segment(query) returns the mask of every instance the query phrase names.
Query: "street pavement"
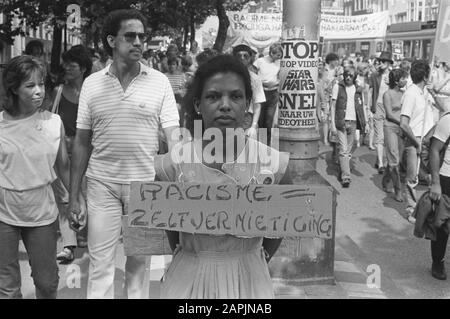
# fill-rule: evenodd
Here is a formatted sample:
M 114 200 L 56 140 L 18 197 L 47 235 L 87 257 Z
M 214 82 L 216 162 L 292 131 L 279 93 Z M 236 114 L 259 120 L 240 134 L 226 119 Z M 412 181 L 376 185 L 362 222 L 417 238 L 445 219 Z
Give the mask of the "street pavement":
M 337 171 L 335 166 L 331 164 L 331 148 L 322 145 L 317 170 L 339 192 L 337 211 L 335 262 L 335 285 L 286 286 L 274 281 L 276 297 L 286 299 L 362 299 L 419 298 L 434 299 L 450 298 L 450 281 L 438 281 L 431 277 L 430 270 L 431 264 L 430 241 L 413 237 L 413 226 L 405 219 L 404 204 L 398 203 L 393 199 L 393 194 L 386 194 L 381 187 L 381 176 L 374 167 L 375 153 L 364 146 L 356 150 L 354 155 L 353 180 L 350 189 L 343 189 L 337 179 Z M 86 249 L 77 249 L 75 262 L 70 265 L 60 265 L 60 278 L 58 298 L 71 299 L 86 299 L 87 274 L 89 259 Z M 149 288 L 149 298 L 159 298 L 159 282 L 166 267 L 170 262 L 171 256 L 155 256 L 147 259 L 147 273 L 145 281 Z M 35 298 L 34 289 L 24 246 L 20 245 L 20 261 L 22 273 L 22 292 L 25 298 Z M 122 244 L 117 251 L 115 282 L 115 296 L 118 300 L 122 298 L 125 259 Z M 370 276 L 380 270 L 381 279 L 379 284 Z M 419 187 L 420 193 L 426 191 L 425 187 Z M 450 264 L 446 261 L 446 266 L 450 271 Z M 61 248 L 60 241 L 57 246 Z

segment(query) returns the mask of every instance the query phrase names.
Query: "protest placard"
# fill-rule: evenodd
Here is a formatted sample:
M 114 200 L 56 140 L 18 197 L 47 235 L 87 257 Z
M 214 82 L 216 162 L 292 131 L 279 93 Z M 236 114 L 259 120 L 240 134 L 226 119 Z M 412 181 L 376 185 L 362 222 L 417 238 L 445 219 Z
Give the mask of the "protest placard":
M 233 235 L 241 237 L 304 238 L 313 238 L 332 239 L 334 229 L 332 204 L 334 195 L 332 187 L 312 187 L 293 185 L 246 185 L 224 184 L 185 184 L 161 182 L 138 182 L 131 185 L 128 219 L 124 221 L 124 238 L 126 253 L 143 254 L 165 254 L 168 250 L 168 243 L 161 230 L 168 230 L 198 234 L 221 235 Z

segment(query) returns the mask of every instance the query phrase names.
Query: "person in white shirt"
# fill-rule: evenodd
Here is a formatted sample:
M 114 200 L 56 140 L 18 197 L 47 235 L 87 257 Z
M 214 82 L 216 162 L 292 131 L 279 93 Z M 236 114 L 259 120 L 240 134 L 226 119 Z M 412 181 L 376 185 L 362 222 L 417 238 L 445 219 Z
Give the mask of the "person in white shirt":
M 380 175 L 385 173 L 385 156 L 384 133 L 384 122 L 386 117 L 383 102 L 383 97 L 385 92 L 388 91 L 389 73 L 393 66 L 392 53 L 390 52 L 382 52 L 380 56 L 377 59 L 377 71 L 372 74 L 370 78 L 369 101 L 373 115 L 374 125 L 374 142 L 377 154 L 377 161 L 375 166 L 378 170 Z
M 436 126 L 431 145 L 430 154 L 430 161 L 432 180 L 430 192 L 430 197 L 435 203 L 439 203 L 442 199 L 442 196 L 446 196 L 448 200 L 450 196 L 450 113 L 446 113 L 441 119 Z M 436 241 L 431 241 L 432 267 L 432 276 L 439 280 L 446 280 L 447 276 L 444 264 L 445 255 L 449 234 L 445 231 L 445 227 L 443 226 L 437 230 L 436 237 Z M 444 150 L 444 161 L 441 163 L 440 153 Z
M 21 286 L 21 275 L 19 260 L 19 240 L 23 242 L 27 252 L 37 299 L 56 299 L 59 279 L 56 261 L 58 215 L 58 211 L 51 185 L 59 176 L 65 187 L 69 187 L 69 159 L 64 139 L 65 131 L 60 116 L 44 110 L 43 104 L 45 93 L 45 64 L 28 54 L 11 59 L 4 70 L 3 83 L 6 96 L 3 102 L 4 111 L 0 112 L 0 264 L 0 299 L 22 299 Z
M 267 101 L 266 99 L 262 83 L 257 74 L 251 71 L 251 63 L 252 49 L 248 46 L 243 44 L 237 46 L 233 48 L 233 55 L 241 61 L 247 68 L 250 74 L 253 93 L 252 102 L 247 113 L 244 122 L 244 128 L 247 132 L 248 136 L 253 138 L 257 138 L 258 121 L 260 117 L 261 111 L 261 104 Z
M 269 55 L 258 59 L 255 63 L 259 71 L 258 75 L 261 79 L 266 97 L 266 102 L 262 103 L 261 114 L 259 120 L 259 128 L 266 128 L 268 133 L 267 136 L 269 142 L 271 139 L 271 130 L 274 124 L 274 118 L 278 103 L 279 95 L 279 86 L 280 80 L 279 76 L 280 68 L 280 60 L 283 54 L 282 48 L 280 43 L 276 43 L 270 46 Z
M 158 151 L 159 126 L 163 130 L 170 150 L 172 146 L 172 133 L 178 134 L 179 116 L 173 91 L 167 77 L 161 73 L 140 63 L 144 43 L 146 39 L 146 19 L 138 10 L 117 10 L 110 13 L 104 23 L 103 39 L 104 47 L 113 57 L 113 63 L 107 68 L 88 77 L 83 84 L 80 95 L 77 122 L 77 129 L 72 152 L 71 181 L 69 205 L 70 218 L 82 228 L 85 223 L 86 216 L 80 212 L 80 205 L 76 199 L 80 191 L 81 179 L 85 171 L 87 179 L 88 217 L 88 244 L 90 260 L 87 298 L 114 298 L 115 254 L 121 232 L 122 216 L 127 215 L 130 193 L 130 185 L 132 181 L 153 181 L 155 177 L 154 158 Z M 145 266 L 145 257 L 128 256 L 125 267 L 125 279 L 126 297 L 131 298 L 147 298 L 149 292 L 144 290 Z
M 363 89 L 356 85 L 356 69 L 352 66 L 344 68 L 344 81 L 334 86 L 333 90 L 331 106 L 331 132 L 337 133 L 340 165 L 342 186 L 347 189 L 350 185 L 351 181 L 350 163 L 355 139 L 356 129 L 367 131 L 364 107 Z
M 406 180 L 407 218 L 411 223 L 415 223 L 415 219 L 411 216 L 418 200 L 415 188 L 418 184 L 419 162 L 419 157 L 422 139 L 430 130 L 434 125 L 433 109 L 427 101 L 425 92 L 430 76 L 430 66 L 426 61 L 418 60 L 412 63 L 410 75 L 413 83 L 407 90 L 403 97 L 400 122 L 400 126 L 405 136 L 405 141 L 406 171 Z

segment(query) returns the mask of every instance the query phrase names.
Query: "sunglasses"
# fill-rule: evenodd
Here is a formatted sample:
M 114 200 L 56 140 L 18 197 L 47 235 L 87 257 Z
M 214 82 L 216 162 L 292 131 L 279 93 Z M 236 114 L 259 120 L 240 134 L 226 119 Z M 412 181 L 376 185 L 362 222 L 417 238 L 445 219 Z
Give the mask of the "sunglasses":
M 347 73 L 345 75 L 344 73 L 344 78 L 354 78 L 355 76 L 355 74 L 351 74 Z
M 146 34 L 145 33 L 127 32 L 123 34 L 123 36 L 127 42 L 134 42 L 136 38 L 137 36 L 141 42 L 145 42 L 147 39 L 148 38 Z

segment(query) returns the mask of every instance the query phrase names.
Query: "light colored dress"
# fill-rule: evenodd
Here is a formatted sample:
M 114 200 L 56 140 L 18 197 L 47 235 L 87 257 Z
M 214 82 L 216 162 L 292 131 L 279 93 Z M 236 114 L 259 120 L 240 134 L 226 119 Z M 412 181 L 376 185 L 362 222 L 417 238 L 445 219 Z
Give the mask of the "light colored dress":
M 161 299 L 267 299 L 274 298 L 273 287 L 262 245 L 264 238 L 240 238 L 229 235 L 220 236 L 180 233 L 180 244 L 175 253 L 173 260 L 164 276 L 161 291 Z M 167 181 L 212 183 L 249 184 L 278 184 L 283 176 L 289 161 L 289 154 L 279 152 L 253 140 L 249 140 L 246 149 L 235 162 L 223 164 L 222 171 L 210 168 L 200 163 L 189 164 L 185 163 L 175 164 L 169 155 L 162 156 L 155 158 L 155 167 L 160 180 Z M 271 162 L 265 165 L 261 163 L 267 161 L 255 161 L 251 160 L 243 164 L 241 160 L 244 153 L 248 154 L 252 147 L 258 147 L 260 151 L 249 153 L 256 155 L 267 156 L 267 150 L 272 151 Z M 194 145 L 198 151 L 198 141 L 186 144 L 188 148 Z M 194 150 L 194 156 L 198 159 L 196 155 Z

